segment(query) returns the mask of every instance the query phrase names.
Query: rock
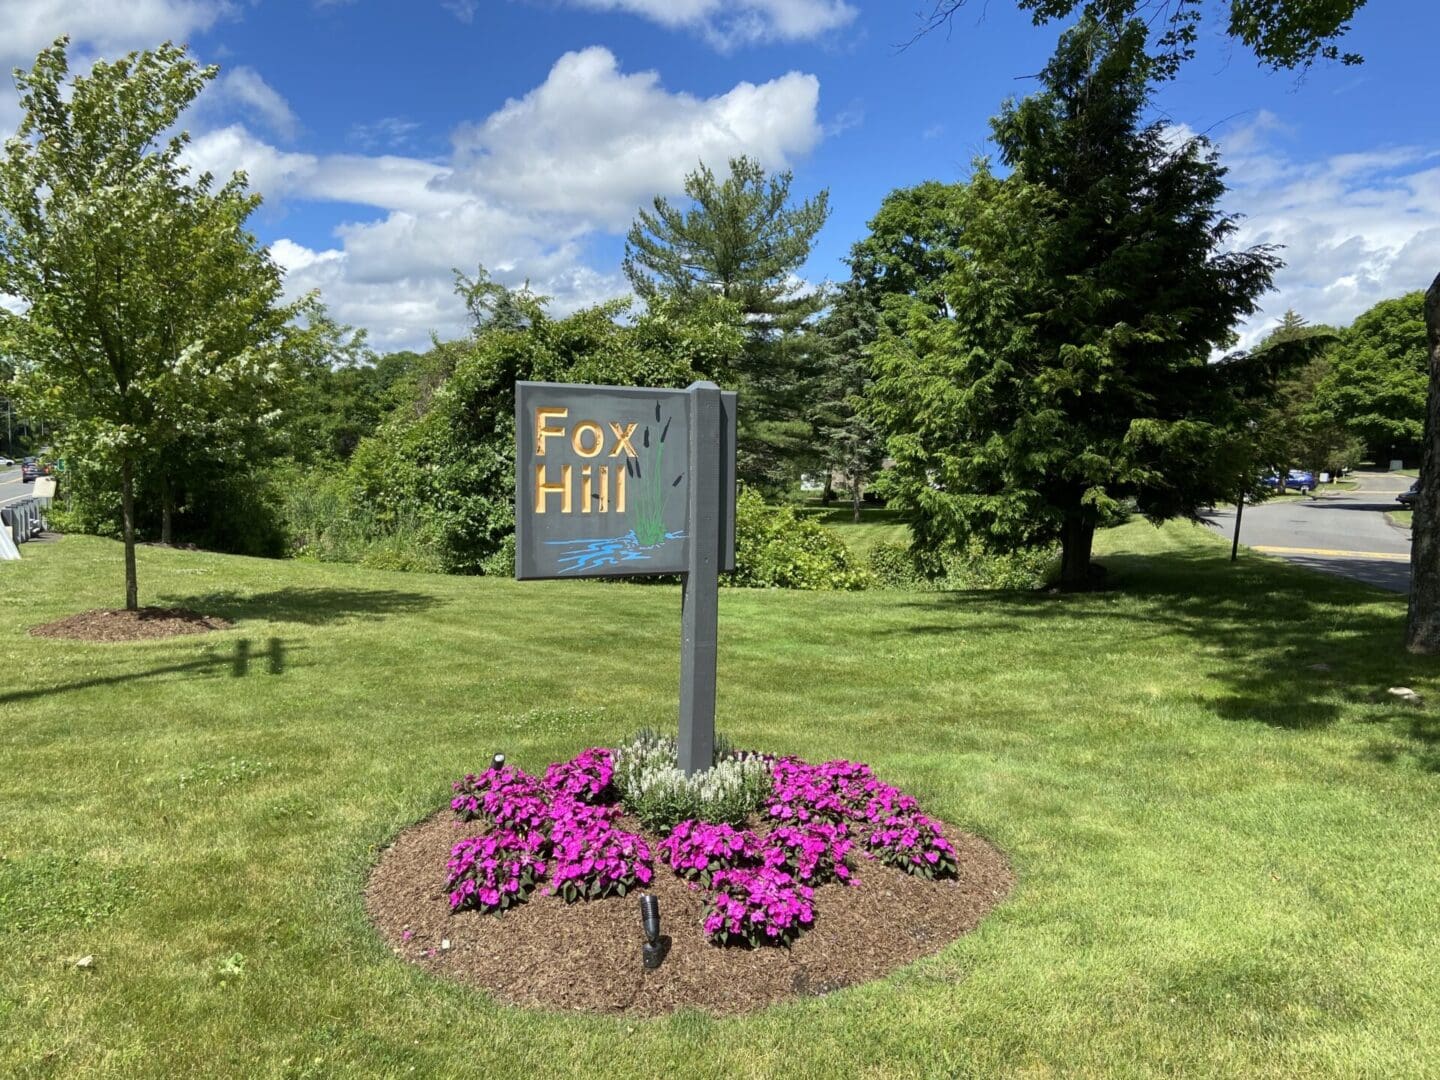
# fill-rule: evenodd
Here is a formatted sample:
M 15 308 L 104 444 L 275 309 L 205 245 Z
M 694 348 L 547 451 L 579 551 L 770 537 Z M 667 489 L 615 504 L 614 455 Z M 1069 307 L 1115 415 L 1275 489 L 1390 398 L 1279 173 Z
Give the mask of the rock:
M 94 959 L 93 955 L 87 955 L 76 960 L 74 963 L 75 968 L 87 969 L 93 967 L 94 963 Z
M 1394 697 L 1408 704 L 1417 705 L 1423 705 L 1423 698 L 1413 690 L 1407 687 L 1390 687 L 1387 692 Z
M 448 939 L 442 939 L 441 946 L 442 951 L 448 951 L 451 946 L 450 940 Z

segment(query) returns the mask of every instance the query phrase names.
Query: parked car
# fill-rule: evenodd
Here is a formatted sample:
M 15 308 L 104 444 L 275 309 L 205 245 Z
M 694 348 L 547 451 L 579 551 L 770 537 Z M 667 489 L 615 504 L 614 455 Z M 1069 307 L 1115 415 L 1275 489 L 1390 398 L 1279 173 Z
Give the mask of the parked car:
M 1417 479 L 1408 490 L 1399 494 L 1396 499 L 1401 505 L 1408 508 L 1412 507 L 1418 497 L 1418 493 L 1421 482 Z
M 1288 471 L 1283 483 L 1283 490 L 1296 490 L 1303 494 L 1307 494 L 1315 488 L 1316 484 L 1314 474 L 1308 471 L 1296 469 Z M 1261 478 L 1262 485 L 1273 488 L 1282 488 L 1282 480 L 1275 474 L 1270 474 Z

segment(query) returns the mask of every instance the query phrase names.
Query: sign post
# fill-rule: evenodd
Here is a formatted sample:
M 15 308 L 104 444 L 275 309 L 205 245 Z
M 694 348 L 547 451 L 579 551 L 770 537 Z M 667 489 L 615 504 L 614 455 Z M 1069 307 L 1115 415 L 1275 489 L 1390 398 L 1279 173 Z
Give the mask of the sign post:
M 710 768 L 713 759 L 718 621 L 718 574 L 734 569 L 736 395 L 704 381 L 682 390 L 519 382 L 516 387 L 516 579 L 521 580 L 683 574 L 678 757 L 686 775 Z

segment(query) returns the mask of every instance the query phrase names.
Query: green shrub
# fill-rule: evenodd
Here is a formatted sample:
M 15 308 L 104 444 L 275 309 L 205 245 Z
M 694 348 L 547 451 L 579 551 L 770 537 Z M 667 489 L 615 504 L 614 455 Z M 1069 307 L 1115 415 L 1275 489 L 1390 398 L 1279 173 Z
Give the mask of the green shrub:
M 939 590 L 1018 590 L 1039 588 L 1048 581 L 1053 571 L 1057 552 L 1053 547 L 1028 548 L 1009 552 L 998 552 L 988 549 L 978 537 L 971 537 L 965 544 L 921 556 L 904 544 L 882 543 L 872 548 L 868 558 L 868 569 L 877 585 L 882 588 L 928 591 Z
M 682 820 L 699 819 L 715 824 L 742 825 L 772 791 L 770 760 L 756 756 L 740 757 L 717 735 L 714 768 L 688 777 L 679 769 L 677 739 L 647 729 L 639 732 L 612 753 L 613 782 L 624 806 L 648 828 L 666 833 Z
M 817 522 L 799 516 L 793 507 L 768 504 L 757 492 L 742 487 L 737 500 L 736 533 L 736 571 L 724 583 L 742 587 L 770 588 L 774 587 L 807 590 L 843 590 L 864 589 L 870 582 L 870 576 L 842 540 Z
M 909 545 L 891 542 L 881 542 L 872 547 L 867 558 L 868 569 L 877 587 L 886 589 L 927 590 L 935 588 L 934 582 L 924 571 Z

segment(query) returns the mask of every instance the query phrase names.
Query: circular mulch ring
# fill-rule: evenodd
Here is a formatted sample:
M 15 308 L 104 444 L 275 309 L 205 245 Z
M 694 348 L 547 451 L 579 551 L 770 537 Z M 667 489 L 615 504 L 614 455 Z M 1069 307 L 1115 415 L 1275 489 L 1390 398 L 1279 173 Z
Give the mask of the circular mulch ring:
M 984 840 L 937 822 L 957 854 L 958 878 L 933 882 L 912 876 L 861 856 L 851 860 L 857 885 L 829 884 L 815 888 L 815 924 L 787 948 L 711 945 L 700 926 L 707 893 L 684 882 L 656 858 L 652 885 L 620 897 L 569 904 L 539 888 L 528 901 L 497 916 L 469 909 L 451 915 L 445 883 L 450 848 L 461 839 L 488 831 L 478 823 L 459 824 L 448 807 L 400 834 L 382 854 L 365 889 L 366 910 L 396 954 L 436 974 L 481 988 L 512 1004 L 615 1014 L 658 1015 L 689 1007 L 720 1015 L 744 1013 L 799 996 L 817 995 L 876 979 L 939 949 L 970 930 L 1009 893 L 1016 880 L 1004 856 Z M 659 897 L 663 934 L 671 939 L 669 951 L 658 971 L 643 970 L 638 896 L 643 890 Z M 631 819 L 621 819 L 620 828 L 642 833 L 655 853 L 657 839 Z
M 113 642 L 155 639 L 228 629 L 233 625 L 230 621 L 181 608 L 144 607 L 135 611 L 102 609 L 87 611 L 29 629 L 32 636 L 97 642 Z

